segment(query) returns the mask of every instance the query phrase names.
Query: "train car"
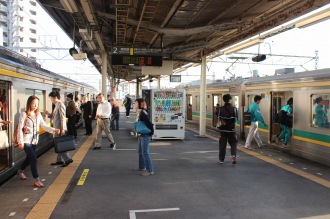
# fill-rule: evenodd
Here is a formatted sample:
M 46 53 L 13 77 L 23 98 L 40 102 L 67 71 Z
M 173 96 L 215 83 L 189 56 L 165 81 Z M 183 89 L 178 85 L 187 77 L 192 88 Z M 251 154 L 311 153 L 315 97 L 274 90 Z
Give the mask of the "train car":
M 0 115 L 3 120 L 10 120 L 14 122 L 13 124 L 0 127 L 0 130 L 5 131 L 9 138 L 9 147 L 0 150 L 0 185 L 12 175 L 16 172 L 25 157 L 25 152 L 13 146 L 13 136 L 14 128 L 18 122 L 19 116 L 25 109 L 27 98 L 31 95 L 36 95 L 40 100 L 40 110 L 46 122 L 50 123 L 49 119 L 43 115 L 44 110 L 52 111 L 52 104 L 48 96 L 51 91 L 56 90 L 60 91 L 62 101 L 64 101 L 67 94 L 71 93 L 78 97 L 84 94 L 90 99 L 94 99 L 98 91 L 94 88 L 88 85 L 79 83 L 72 80 L 46 70 L 42 69 L 35 61 L 20 55 L 0 46 L 0 100 L 2 107 Z M 53 146 L 53 142 L 52 135 L 42 130 L 39 130 L 40 138 L 36 152 L 39 156 Z
M 238 131 L 238 136 L 244 140 L 248 132 L 249 126 L 241 126 L 243 117 L 243 113 L 253 101 L 254 95 L 261 95 L 263 98 L 259 106 L 267 125 L 259 124 L 259 133 L 263 141 L 273 147 L 304 158 L 330 166 L 330 128 L 329 121 L 330 81 L 330 69 L 318 70 L 298 73 L 294 73 L 256 78 L 244 79 L 228 82 L 222 82 L 207 85 L 207 106 L 206 124 L 210 127 L 215 127 L 217 119 L 215 112 L 216 103 L 222 104 L 222 95 L 229 93 L 234 97 L 233 102 L 239 110 Z M 291 97 L 293 98 L 293 124 L 291 136 L 288 146 L 285 148 L 275 143 L 275 138 L 281 133 L 280 124 L 275 120 L 278 113 Z M 191 107 L 187 111 L 186 119 L 199 122 L 199 86 L 187 87 L 187 107 Z M 319 108 L 323 113 L 321 121 L 318 121 L 320 117 Z

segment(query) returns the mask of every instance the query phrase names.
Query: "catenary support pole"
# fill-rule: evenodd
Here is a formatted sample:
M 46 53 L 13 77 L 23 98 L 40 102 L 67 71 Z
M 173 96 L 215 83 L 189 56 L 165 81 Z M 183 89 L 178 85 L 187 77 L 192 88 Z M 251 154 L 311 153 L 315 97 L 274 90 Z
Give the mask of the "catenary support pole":
M 102 93 L 105 97 L 106 99 L 107 95 L 107 53 L 103 52 L 102 55 L 102 66 L 101 70 L 102 74 Z
M 206 120 L 205 122 L 206 116 L 206 55 L 205 57 L 202 51 L 201 56 L 202 56 L 201 71 L 200 90 L 200 120 L 199 125 L 200 123 L 199 130 L 199 135 L 201 136 L 205 136 L 206 132 Z

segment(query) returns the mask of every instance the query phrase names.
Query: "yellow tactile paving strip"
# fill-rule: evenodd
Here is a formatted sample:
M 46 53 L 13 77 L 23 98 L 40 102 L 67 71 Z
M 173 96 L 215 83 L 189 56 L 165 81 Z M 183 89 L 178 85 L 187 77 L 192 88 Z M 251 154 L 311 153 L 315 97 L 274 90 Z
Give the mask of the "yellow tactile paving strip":
M 63 194 L 64 193 L 72 178 L 85 156 L 89 149 L 95 138 L 95 133 L 94 135 L 89 136 L 81 146 L 78 150 L 73 157 L 74 162 L 68 166 L 63 169 L 57 177 L 37 203 L 29 213 L 26 218 L 31 219 L 50 218 L 51 215 Z
M 245 153 L 250 155 L 281 168 L 300 176 L 315 182 L 328 188 L 330 188 L 330 181 L 326 180 L 314 175 L 295 168 L 288 165 L 275 160 L 263 155 L 251 150 L 246 149 L 243 147 L 237 147 L 237 149 L 244 152 Z M 213 136 L 206 134 L 205 136 L 211 139 L 218 141 L 219 139 Z M 195 133 L 199 133 L 199 132 L 195 130 L 188 127 L 185 128 Z

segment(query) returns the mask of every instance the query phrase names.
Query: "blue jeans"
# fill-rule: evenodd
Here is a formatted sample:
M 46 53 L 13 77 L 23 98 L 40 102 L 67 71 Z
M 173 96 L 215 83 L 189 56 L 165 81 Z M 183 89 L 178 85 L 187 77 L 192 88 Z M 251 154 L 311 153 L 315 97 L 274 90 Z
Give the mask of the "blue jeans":
M 147 169 L 148 172 L 153 173 L 154 173 L 153 167 L 149 151 L 149 144 L 151 140 L 151 136 L 147 135 L 141 135 L 140 137 L 139 135 L 138 141 L 139 151 L 138 149 L 139 157 L 139 169 Z
M 35 151 L 36 149 L 36 145 L 30 144 L 25 143 L 24 146 L 24 150 L 27 156 L 26 157 L 22 164 L 20 169 L 23 171 L 30 163 L 32 175 L 34 179 L 38 178 L 37 163 L 37 156 Z

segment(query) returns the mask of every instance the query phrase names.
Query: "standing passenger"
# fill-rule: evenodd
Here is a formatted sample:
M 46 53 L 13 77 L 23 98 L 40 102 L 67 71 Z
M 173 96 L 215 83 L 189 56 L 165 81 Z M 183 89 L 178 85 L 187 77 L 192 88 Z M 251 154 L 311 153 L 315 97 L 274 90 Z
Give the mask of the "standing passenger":
M 91 135 L 92 133 L 92 121 L 93 105 L 91 101 L 87 101 L 87 97 L 85 95 L 82 97 L 82 101 L 81 108 L 83 111 L 83 117 L 85 122 L 85 126 L 86 132 L 84 135 Z
M 223 96 L 223 101 L 225 102 L 224 106 L 220 107 L 219 110 L 219 118 L 221 122 L 220 129 L 219 127 L 221 136 L 219 140 L 219 156 L 220 164 L 224 164 L 224 158 L 225 160 L 227 141 L 231 147 L 232 164 L 237 164 L 236 160 L 237 142 L 238 142 L 236 134 L 236 122 L 238 118 L 238 115 L 237 108 L 235 107 L 231 104 L 232 100 L 231 94 L 227 94 Z
M 34 186 L 39 188 L 44 186 L 40 179 L 38 175 L 37 166 L 37 156 L 35 151 L 39 138 L 38 130 L 40 126 L 46 130 L 47 132 L 60 134 L 60 129 L 50 128 L 52 127 L 47 126 L 40 113 L 39 112 L 39 98 L 35 96 L 30 96 L 27 101 L 26 111 L 21 114 L 19 119 L 18 126 L 17 131 L 18 129 L 18 133 L 17 139 L 19 148 L 24 150 L 27 156 L 21 165 L 20 169 L 18 171 L 18 175 L 22 180 L 26 180 L 27 178 L 24 173 L 25 168 L 30 164 L 33 177 L 35 179 Z
M 73 100 L 73 96 L 72 94 L 68 94 L 67 97 L 68 105 L 66 109 L 66 112 L 68 120 L 67 129 L 68 127 L 68 135 L 73 135 L 75 139 L 76 137 L 77 139 L 77 133 L 75 125 L 76 123 L 76 106 L 74 101 Z
M 276 143 L 279 144 L 279 140 L 284 139 L 284 144 L 282 145 L 285 149 L 286 148 L 289 141 L 290 140 L 292 123 L 293 111 L 293 98 L 291 98 L 287 101 L 287 105 L 283 106 L 281 110 L 285 112 L 286 114 L 286 116 L 285 121 L 283 121 L 280 123 L 281 131 L 280 135 L 275 139 Z
M 135 103 L 135 107 L 136 111 L 140 111 L 139 117 L 138 121 L 143 121 L 146 125 L 151 131 L 151 133 L 149 134 L 144 134 L 139 135 L 138 139 L 138 143 L 139 151 L 138 150 L 139 156 L 139 167 L 137 168 L 133 168 L 133 171 L 143 171 L 147 170 L 147 172 L 144 172 L 140 174 L 143 176 L 149 176 L 154 174 L 154 172 L 149 150 L 149 144 L 153 135 L 154 131 L 153 124 L 152 124 L 146 111 L 146 103 L 141 97 L 140 99 L 136 99 Z
M 132 102 L 130 95 L 131 94 L 127 94 L 125 99 L 124 101 L 124 105 L 126 109 L 126 117 L 129 118 L 130 111 Z
M 117 101 L 113 98 L 110 98 L 110 103 L 112 104 L 112 108 L 111 125 L 111 130 L 119 130 L 119 118 L 120 114 L 119 109 L 119 105 Z
M 93 150 L 96 150 L 101 149 L 102 133 L 103 129 L 110 142 L 110 148 L 116 149 L 116 144 L 110 131 L 110 124 L 111 106 L 109 102 L 104 100 L 106 99 L 105 98 L 103 94 L 99 94 L 97 98 L 99 102 L 99 104 L 97 108 L 96 116 L 97 122 L 96 129 L 97 127 L 97 134 L 94 147 Z
M 60 135 L 58 134 L 55 134 L 55 137 L 58 137 L 61 135 L 65 135 L 66 129 L 67 131 L 66 118 L 66 110 L 65 106 L 60 100 L 60 93 L 57 91 L 52 91 L 49 95 L 50 98 L 53 105 L 55 106 L 51 114 L 46 110 L 45 113 L 52 121 L 53 127 L 57 129 L 60 129 L 61 131 Z M 57 161 L 53 163 L 50 164 L 52 165 L 62 165 L 63 168 L 73 162 L 68 152 L 62 152 L 57 154 Z
M 250 128 L 247 139 L 245 144 L 245 148 L 248 149 L 252 149 L 250 145 L 253 137 L 255 138 L 260 149 L 263 145 L 259 135 L 258 128 L 258 122 L 260 122 L 264 124 L 265 127 L 266 125 L 260 111 L 259 105 L 262 98 L 260 95 L 256 95 L 254 98 L 254 103 L 251 104 L 248 109 L 248 112 L 251 113 L 251 123 Z
M 314 121 L 316 126 L 318 127 L 327 128 L 328 126 L 328 113 L 325 105 L 322 104 L 323 99 L 321 98 L 323 97 L 319 97 L 315 99 L 315 103 L 317 104 L 315 108 L 314 117 Z

